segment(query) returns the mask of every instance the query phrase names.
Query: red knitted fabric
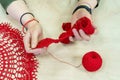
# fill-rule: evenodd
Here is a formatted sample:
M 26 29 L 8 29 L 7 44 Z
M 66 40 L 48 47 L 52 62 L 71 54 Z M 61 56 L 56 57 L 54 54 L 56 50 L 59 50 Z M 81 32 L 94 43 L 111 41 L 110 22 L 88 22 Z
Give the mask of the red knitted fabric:
M 71 29 L 71 23 L 63 23 L 62 25 L 62 29 L 65 31 L 67 31 Z
M 37 80 L 36 75 L 36 73 L 37 69 L 36 71 L 37 66 L 38 62 L 37 64 L 36 57 L 31 53 L 27 53 L 24 48 L 23 39 L 23 37 L 20 31 L 16 30 L 18 29 L 11 28 L 9 24 L 6 23 L 2 24 L 4 23 L 0 24 L 0 80 Z
M 54 39 L 48 38 L 44 39 L 38 43 L 37 48 L 48 47 L 50 44 L 55 43 L 61 42 L 62 43 L 66 44 L 70 43 L 69 38 L 70 36 L 74 36 L 73 35 L 72 29 L 74 28 L 78 30 L 81 29 L 86 33 L 86 34 L 91 35 L 93 34 L 95 30 L 92 24 L 91 23 L 91 22 L 88 18 L 84 17 L 80 19 L 74 24 L 74 25 L 71 29 L 71 23 L 63 23 L 62 27 L 65 32 L 64 32 L 61 34 L 60 35 L 58 39 Z
M 87 53 L 83 56 L 82 60 L 82 64 L 86 70 L 90 71 L 93 72 L 91 71 L 95 71 L 99 69 L 100 69 L 100 68 L 102 65 L 102 59 L 100 55 L 96 52 L 95 51 L 91 51 Z

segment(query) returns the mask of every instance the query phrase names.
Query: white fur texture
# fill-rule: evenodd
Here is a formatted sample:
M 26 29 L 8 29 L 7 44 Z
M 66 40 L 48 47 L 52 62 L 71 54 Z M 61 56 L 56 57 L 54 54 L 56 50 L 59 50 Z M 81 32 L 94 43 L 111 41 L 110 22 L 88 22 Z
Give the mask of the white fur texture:
M 73 44 L 68 45 L 56 44 L 51 45 L 48 49 L 48 51 L 52 53 L 58 57 L 63 59 L 74 64 L 78 64 L 81 63 L 82 57 L 86 52 L 93 50 L 99 52 L 103 59 L 103 65 L 101 69 L 95 72 L 87 72 L 82 66 L 78 69 L 75 68 L 65 64 L 59 62 L 55 60 L 50 56 L 46 53 L 45 55 L 41 55 L 37 56 L 38 59 L 40 64 L 38 69 L 38 73 L 37 74 L 38 80 L 120 80 L 120 36 L 119 38 L 120 32 L 120 4 L 119 0 L 101 0 L 100 4 L 98 8 L 94 10 L 93 15 L 94 24 L 96 25 L 98 31 L 95 35 L 91 36 L 91 40 L 89 42 L 85 41 L 77 41 Z M 39 21 L 40 21 L 43 28 L 44 33 L 45 37 L 57 38 L 57 37 L 62 31 L 61 25 L 63 22 L 70 21 L 71 15 L 72 12 L 77 1 L 78 0 L 26 0 L 27 3 L 29 7 Z M 0 5 L 0 22 L 10 22 L 14 27 L 16 26 L 21 26 L 16 21 L 11 18 L 9 18 L 6 16 L 4 11 L 2 7 Z M 18 28 L 21 29 L 20 27 Z

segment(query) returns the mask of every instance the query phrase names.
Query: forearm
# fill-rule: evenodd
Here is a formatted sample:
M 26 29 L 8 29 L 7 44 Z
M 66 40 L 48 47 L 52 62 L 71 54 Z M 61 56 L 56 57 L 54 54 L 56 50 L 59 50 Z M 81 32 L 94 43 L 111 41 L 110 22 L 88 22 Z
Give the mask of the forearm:
M 79 0 L 78 4 L 77 5 L 77 6 L 83 4 L 84 4 L 91 8 L 92 9 L 94 9 L 95 8 L 97 4 L 97 0 Z
M 27 12 L 30 12 L 28 8 L 23 0 L 17 0 L 13 2 L 7 7 L 7 9 L 6 10 L 9 15 L 12 16 L 12 17 L 20 22 L 20 19 L 23 14 Z M 33 18 L 34 17 L 30 14 L 27 14 L 22 17 L 22 22 L 23 24 L 27 21 Z
M 1 3 L 3 7 L 6 11 L 8 14 L 9 15 L 15 19 L 20 22 L 20 19 L 23 14 L 27 12 L 30 12 L 27 6 L 23 0 L 1 0 L 0 3 Z M 26 14 L 28 15 L 24 15 L 22 18 L 22 21 L 21 21 L 23 25 L 26 21 L 33 19 L 33 16 L 30 14 Z

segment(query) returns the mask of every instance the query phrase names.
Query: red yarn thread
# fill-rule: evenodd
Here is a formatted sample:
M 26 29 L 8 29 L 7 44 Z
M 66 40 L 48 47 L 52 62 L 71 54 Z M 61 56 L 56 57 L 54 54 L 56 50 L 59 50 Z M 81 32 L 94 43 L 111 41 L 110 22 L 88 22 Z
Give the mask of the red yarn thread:
M 91 51 L 87 53 L 83 56 L 82 60 L 82 64 L 86 70 L 92 72 L 97 70 L 100 69 L 101 65 L 102 67 L 102 59 L 100 55 L 96 52 L 95 51 Z

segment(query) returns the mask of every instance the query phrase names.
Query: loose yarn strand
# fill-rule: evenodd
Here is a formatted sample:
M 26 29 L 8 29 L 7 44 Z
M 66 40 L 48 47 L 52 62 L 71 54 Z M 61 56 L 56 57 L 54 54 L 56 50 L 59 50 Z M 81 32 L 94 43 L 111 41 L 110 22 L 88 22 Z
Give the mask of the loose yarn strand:
M 56 60 L 62 63 L 72 66 L 76 68 L 79 68 L 81 66 L 81 62 L 79 65 L 75 65 L 69 62 L 65 61 L 60 58 L 56 57 L 56 56 L 49 52 L 48 53 L 49 55 Z

